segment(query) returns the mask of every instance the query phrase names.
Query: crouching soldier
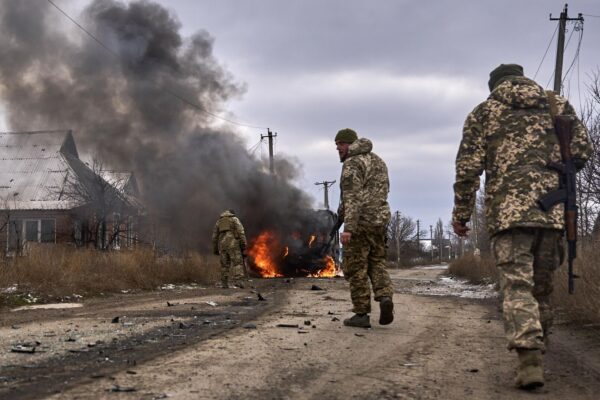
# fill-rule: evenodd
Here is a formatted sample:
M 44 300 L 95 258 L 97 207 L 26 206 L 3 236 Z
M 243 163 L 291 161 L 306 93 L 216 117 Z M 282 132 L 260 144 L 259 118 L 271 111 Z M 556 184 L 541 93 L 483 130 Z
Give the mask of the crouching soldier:
M 245 275 L 245 271 L 243 257 L 244 257 L 247 243 L 244 228 L 241 222 L 235 215 L 233 210 L 225 210 L 219 217 L 213 229 L 212 241 L 213 251 L 215 255 L 220 255 L 221 273 L 222 288 L 229 288 L 229 276 L 232 275 L 233 280 L 237 281 L 238 286 Z

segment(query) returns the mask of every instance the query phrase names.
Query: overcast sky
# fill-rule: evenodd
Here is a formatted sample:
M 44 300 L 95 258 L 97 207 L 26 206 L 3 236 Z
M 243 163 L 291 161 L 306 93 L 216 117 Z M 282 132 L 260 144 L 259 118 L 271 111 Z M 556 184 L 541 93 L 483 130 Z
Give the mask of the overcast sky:
M 226 104 L 225 117 L 277 131 L 276 157 L 294 157 L 302 166 L 303 174 L 297 185 L 314 195 L 317 205 L 322 205 L 322 192 L 313 182 L 339 179 L 341 166 L 332 140 L 338 129 L 349 127 L 373 141 L 375 150 L 388 164 L 391 184 L 390 202 L 391 208 L 421 221 L 426 229 L 440 217 L 446 222 L 450 219 L 453 196 L 454 160 L 466 114 L 488 95 L 487 83 L 489 71 L 501 63 L 514 62 L 523 64 L 526 75 L 533 77 L 556 28 L 556 22 L 549 21 L 549 14 L 558 17 L 564 5 L 562 1 L 538 0 L 471 1 L 243 0 L 158 0 L 181 20 L 183 36 L 188 36 L 200 30 L 208 31 L 214 39 L 214 55 L 247 90 L 242 96 Z M 582 99 L 589 76 L 600 64 L 598 44 L 600 37 L 600 0 L 570 1 L 569 14 L 574 17 L 583 12 L 585 21 L 580 57 L 568 78 L 569 96 L 577 108 L 579 102 L 578 79 Z M 556 51 L 554 40 L 536 78 L 543 87 L 551 80 Z M 569 23 L 567 37 L 574 31 L 565 56 L 565 71 L 572 62 L 579 35 Z M 251 148 L 266 131 L 258 129 L 238 128 Z M 75 16 L 87 1 L 54 0 Z M 337 208 L 339 192 L 337 182 L 330 192 L 331 206 Z M 266 157 L 267 149 L 264 144 L 262 151 Z

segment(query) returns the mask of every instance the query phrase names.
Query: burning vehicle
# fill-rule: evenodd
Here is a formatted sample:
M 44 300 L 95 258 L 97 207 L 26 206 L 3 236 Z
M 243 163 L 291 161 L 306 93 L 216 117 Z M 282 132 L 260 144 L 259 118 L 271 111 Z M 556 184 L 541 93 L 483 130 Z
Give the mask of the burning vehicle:
M 337 222 L 337 215 L 329 210 L 312 210 L 303 213 L 302 224 L 294 228 L 285 227 L 277 229 L 264 230 L 250 241 L 248 253 L 251 273 L 257 276 L 266 278 L 283 277 L 335 277 L 339 271 L 339 258 L 340 252 L 338 231 L 334 229 Z

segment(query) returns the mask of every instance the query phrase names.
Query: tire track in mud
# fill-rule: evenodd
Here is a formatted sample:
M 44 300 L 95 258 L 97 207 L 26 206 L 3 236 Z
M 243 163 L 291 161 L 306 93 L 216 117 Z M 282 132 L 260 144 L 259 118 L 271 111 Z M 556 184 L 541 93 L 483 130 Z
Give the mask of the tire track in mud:
M 122 312 L 123 305 L 129 307 L 128 318 L 170 319 L 170 324 L 151 328 L 140 334 L 132 335 L 120 340 L 116 338 L 83 351 L 70 352 L 35 363 L 28 364 L 27 360 L 11 365 L 4 365 L 0 371 L 0 398 L 15 400 L 37 399 L 61 392 L 75 386 L 101 378 L 108 377 L 119 372 L 133 369 L 138 365 L 223 334 L 244 324 L 277 307 L 285 296 L 285 291 L 269 289 L 265 294 L 268 300 L 259 302 L 248 298 L 238 301 L 221 304 L 208 310 L 196 310 L 192 307 L 178 310 L 171 307 L 160 310 L 134 310 L 141 305 L 138 298 L 129 299 L 125 296 L 119 296 L 124 302 L 117 306 L 101 305 L 95 310 L 78 311 L 77 315 L 70 315 L 71 318 L 89 317 L 100 318 L 112 316 Z M 62 319 L 59 311 L 52 310 L 47 316 L 47 321 L 57 321 Z M 149 301 L 158 301 L 151 295 L 144 294 L 140 297 Z M 11 322 L 26 319 L 17 316 L 11 318 Z M 171 298 L 178 295 L 161 296 Z M 23 357 L 31 356 L 23 353 Z

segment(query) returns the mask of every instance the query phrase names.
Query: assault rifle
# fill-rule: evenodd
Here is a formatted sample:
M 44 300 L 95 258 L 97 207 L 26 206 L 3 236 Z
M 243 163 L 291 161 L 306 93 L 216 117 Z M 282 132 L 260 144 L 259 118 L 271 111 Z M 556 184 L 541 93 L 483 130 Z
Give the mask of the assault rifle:
M 578 278 L 573 272 L 573 262 L 576 257 L 577 225 L 577 216 L 578 212 L 576 192 L 576 181 L 577 163 L 573 158 L 571 153 L 570 146 L 572 135 L 573 117 L 565 115 L 559 115 L 554 118 L 554 124 L 559 143 L 562 162 L 552 162 L 548 163 L 547 167 L 558 172 L 560 175 L 559 189 L 553 191 L 547 194 L 538 201 L 540 206 L 543 211 L 548 211 L 555 205 L 559 203 L 564 203 L 564 213 L 566 236 L 568 247 L 568 288 L 569 294 L 574 294 L 574 278 Z
M 326 255 L 327 251 L 329 251 L 340 228 L 343 223 L 343 220 L 338 216 L 335 223 L 330 232 L 328 241 L 325 243 L 321 250 L 321 255 L 324 256 Z

